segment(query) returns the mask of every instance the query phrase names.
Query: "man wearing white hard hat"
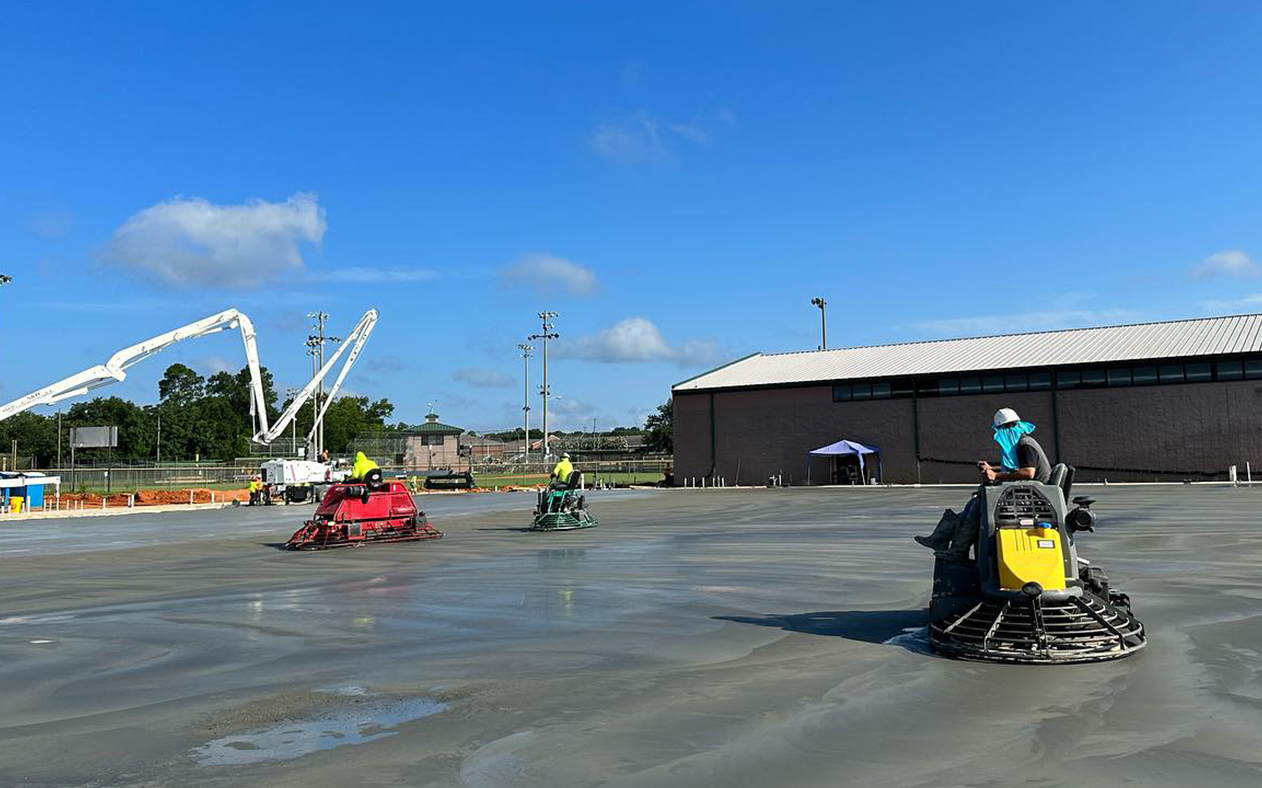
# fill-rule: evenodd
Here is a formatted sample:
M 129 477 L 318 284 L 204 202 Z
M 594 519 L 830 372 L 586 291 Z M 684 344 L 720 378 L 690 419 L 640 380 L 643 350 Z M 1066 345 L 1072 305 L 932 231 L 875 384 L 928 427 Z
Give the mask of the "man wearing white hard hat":
M 994 414 L 992 421 L 995 442 L 1002 448 L 1000 462 L 997 466 L 983 460 L 977 463 L 985 483 L 1032 480 L 1045 483 L 1050 479 L 1051 467 L 1043 447 L 1030 435 L 1036 430 L 1034 425 L 1021 419 L 1012 408 L 1002 408 Z M 977 509 L 980 496 L 975 495 L 958 516 L 948 508 L 930 536 L 914 536 L 915 541 L 940 553 L 944 559 L 966 561 L 969 549 L 976 539 L 980 520 Z

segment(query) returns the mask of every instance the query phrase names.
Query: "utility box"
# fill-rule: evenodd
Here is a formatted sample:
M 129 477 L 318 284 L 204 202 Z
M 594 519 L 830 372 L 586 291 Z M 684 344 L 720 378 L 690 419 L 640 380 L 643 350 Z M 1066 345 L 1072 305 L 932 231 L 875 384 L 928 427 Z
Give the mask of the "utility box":
M 21 494 L 25 499 L 25 504 L 28 511 L 36 507 L 42 508 L 44 504 L 44 484 L 31 484 L 21 489 Z M 46 476 L 44 473 L 32 472 L 23 475 L 33 479 Z

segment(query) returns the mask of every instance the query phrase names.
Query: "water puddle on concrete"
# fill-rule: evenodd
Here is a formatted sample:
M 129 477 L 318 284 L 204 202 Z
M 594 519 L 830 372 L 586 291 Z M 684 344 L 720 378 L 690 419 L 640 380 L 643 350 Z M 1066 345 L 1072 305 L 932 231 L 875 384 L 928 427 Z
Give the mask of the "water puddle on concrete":
M 883 645 L 892 645 L 899 646 L 915 653 L 924 654 L 933 654 L 932 648 L 930 644 L 928 626 L 923 627 L 912 627 L 903 629 L 902 633 L 883 641 Z
M 191 750 L 190 754 L 199 766 L 237 766 L 269 761 L 295 759 L 311 753 L 349 745 L 360 744 L 395 735 L 398 731 L 392 729 L 398 725 L 443 712 L 448 706 L 444 703 L 426 698 L 412 700 L 372 701 L 358 703 L 352 708 L 336 709 L 307 721 L 290 721 L 274 726 L 220 738 Z

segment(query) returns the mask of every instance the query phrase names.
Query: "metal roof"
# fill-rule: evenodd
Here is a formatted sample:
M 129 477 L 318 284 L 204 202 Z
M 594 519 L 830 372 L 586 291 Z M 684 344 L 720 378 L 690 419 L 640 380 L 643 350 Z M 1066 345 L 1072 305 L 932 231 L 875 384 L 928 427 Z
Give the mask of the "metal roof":
M 773 354 L 754 354 L 674 385 L 675 392 L 741 387 L 801 384 L 839 380 L 1147 360 L 1181 357 L 1262 352 L 1262 314 L 1243 315 L 969 338 L 937 340 L 884 345 Z

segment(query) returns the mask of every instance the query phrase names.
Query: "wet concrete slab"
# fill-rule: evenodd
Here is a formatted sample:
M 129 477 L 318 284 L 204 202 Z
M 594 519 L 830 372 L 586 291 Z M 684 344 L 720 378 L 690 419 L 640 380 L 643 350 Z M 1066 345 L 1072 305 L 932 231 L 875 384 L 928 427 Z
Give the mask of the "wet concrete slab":
M 1152 636 L 1148 650 L 1117 663 L 1050 668 L 969 664 L 937 658 L 924 647 L 923 626 L 933 556 L 909 540 L 968 494 L 958 489 L 669 491 L 592 498 L 601 528 L 555 534 L 526 533 L 531 496 L 426 497 L 422 504 L 448 537 L 431 542 L 294 554 L 269 547 L 288 536 L 300 508 L 167 514 L 129 534 L 124 518 L 108 518 L 114 547 L 84 544 L 84 532 L 30 538 L 31 554 L 0 555 L 0 785 L 868 786 L 1256 785 L 1262 783 L 1262 628 L 1262 489 L 1091 487 L 1102 523 L 1079 547 L 1128 592 Z

